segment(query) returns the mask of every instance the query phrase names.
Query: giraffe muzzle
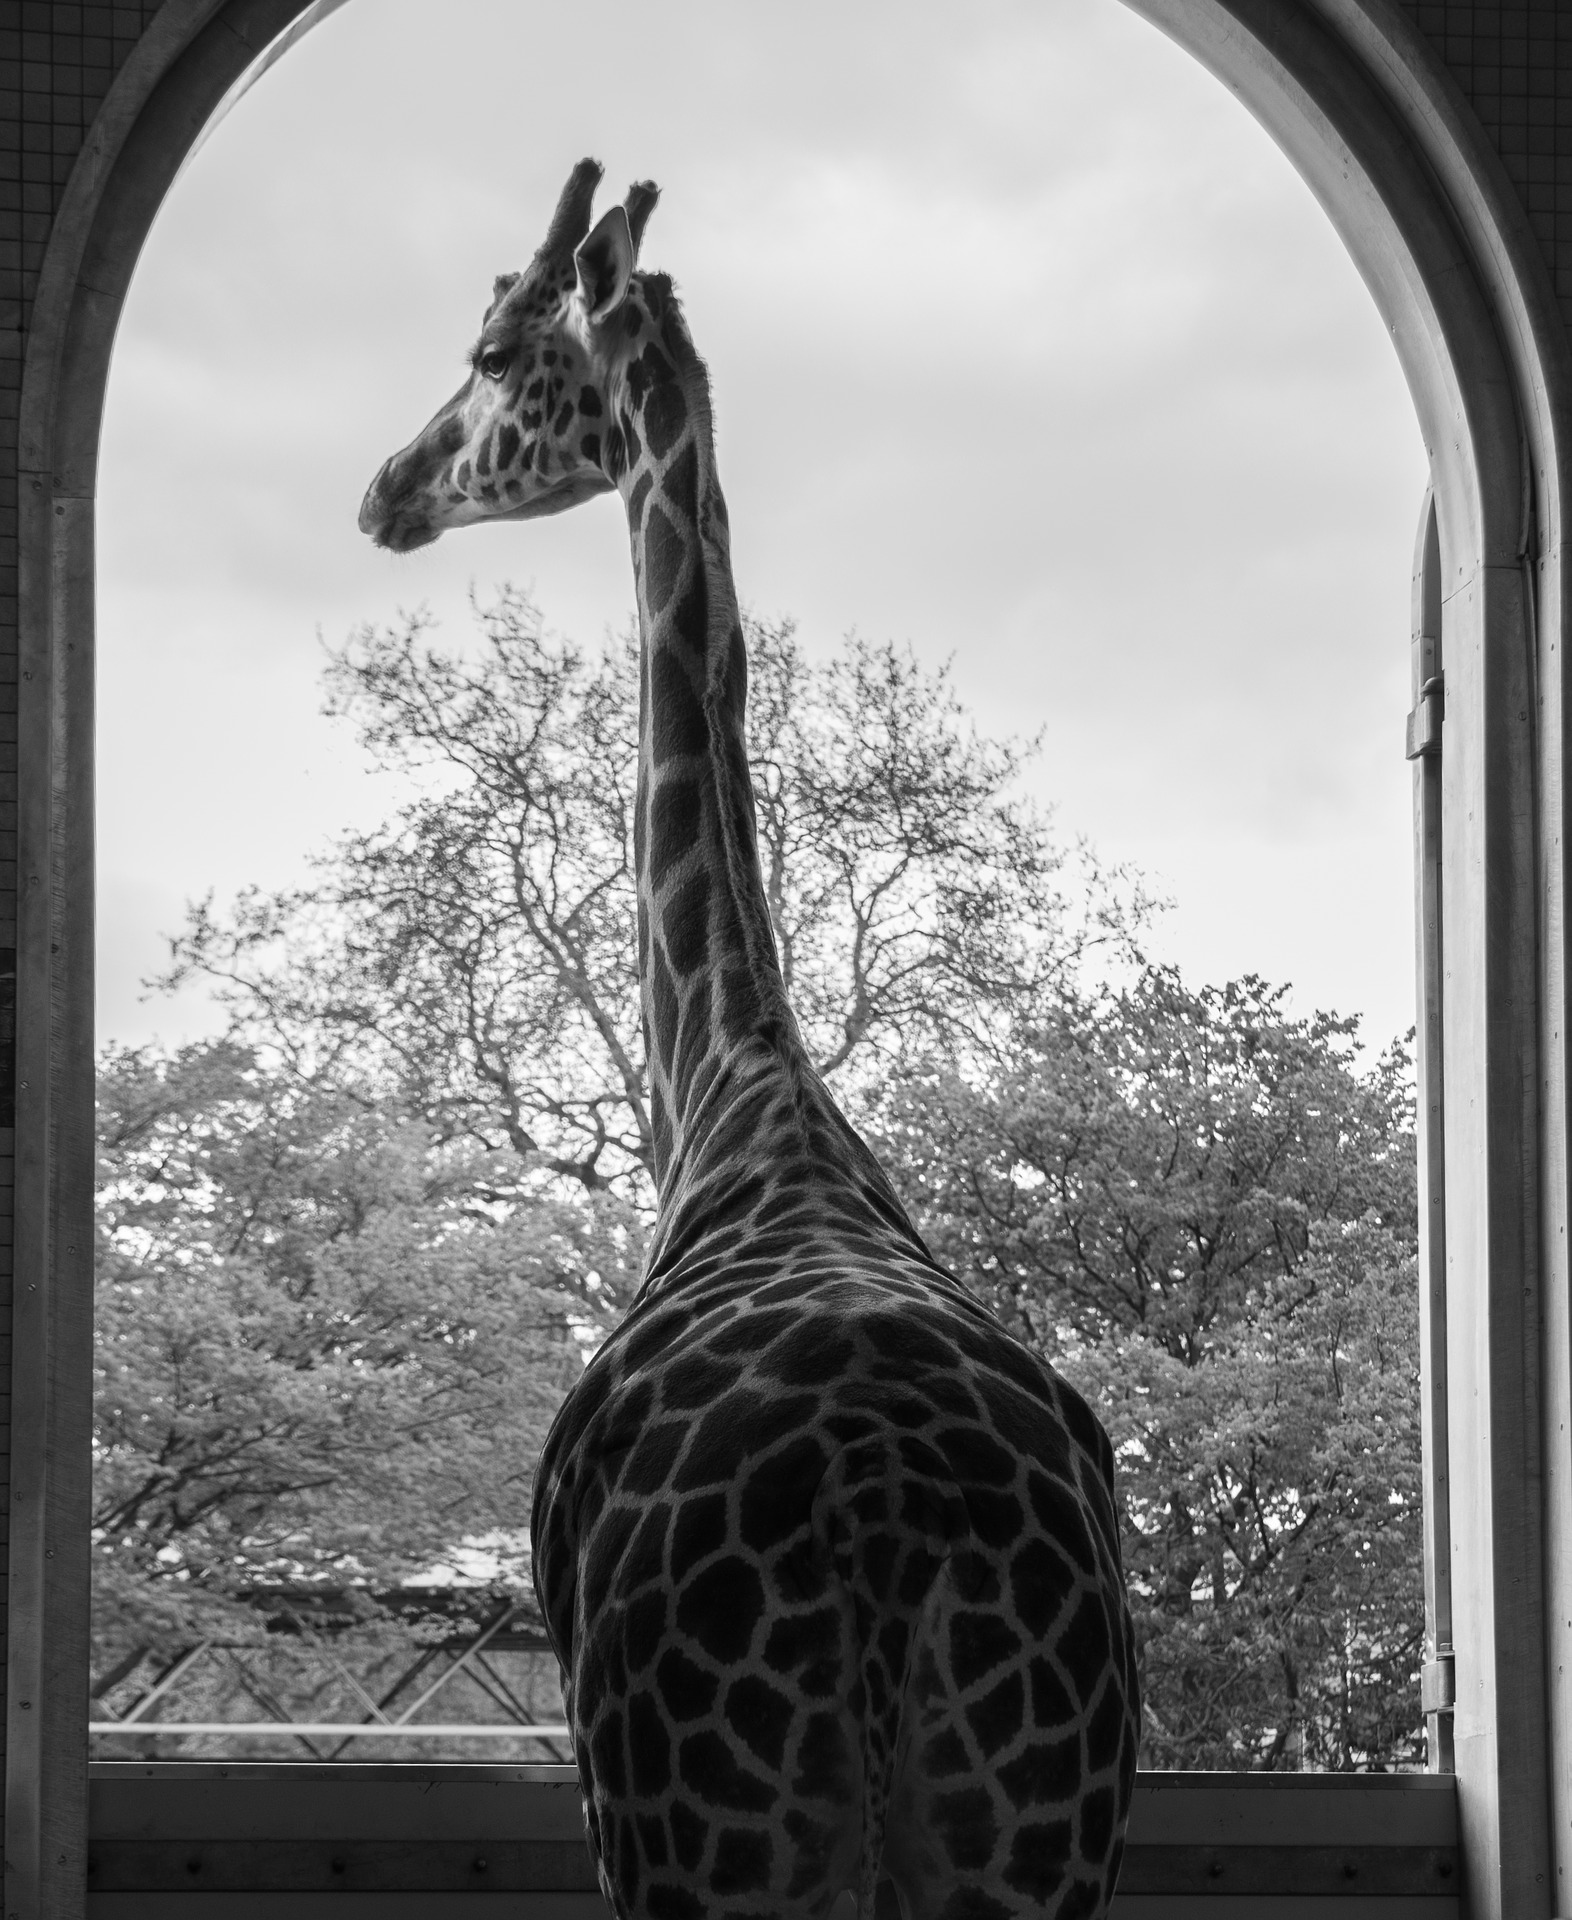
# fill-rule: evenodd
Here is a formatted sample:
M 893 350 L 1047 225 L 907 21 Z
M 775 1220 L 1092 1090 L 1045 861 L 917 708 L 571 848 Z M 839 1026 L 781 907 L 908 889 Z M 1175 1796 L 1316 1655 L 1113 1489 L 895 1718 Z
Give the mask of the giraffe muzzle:
M 399 501 L 395 457 L 384 463 L 366 492 L 358 517 L 359 530 L 370 537 L 377 546 L 395 552 L 408 552 L 432 543 L 439 537 L 439 531 L 413 501 Z

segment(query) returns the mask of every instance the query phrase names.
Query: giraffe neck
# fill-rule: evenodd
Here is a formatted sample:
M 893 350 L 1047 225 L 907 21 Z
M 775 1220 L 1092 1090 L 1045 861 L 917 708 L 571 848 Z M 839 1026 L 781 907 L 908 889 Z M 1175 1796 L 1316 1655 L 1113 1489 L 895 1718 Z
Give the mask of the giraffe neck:
M 627 510 L 637 587 L 642 657 L 639 777 L 635 832 L 641 992 L 650 1078 L 656 1179 L 663 1199 L 684 1168 L 701 1154 L 734 1090 L 766 1074 L 797 1074 L 808 1066 L 785 994 L 759 865 L 753 797 L 744 733 L 747 663 L 730 561 L 727 515 L 716 472 L 706 375 L 675 306 L 660 282 L 645 282 L 648 337 L 628 361 L 614 415 L 627 465 L 617 481 Z

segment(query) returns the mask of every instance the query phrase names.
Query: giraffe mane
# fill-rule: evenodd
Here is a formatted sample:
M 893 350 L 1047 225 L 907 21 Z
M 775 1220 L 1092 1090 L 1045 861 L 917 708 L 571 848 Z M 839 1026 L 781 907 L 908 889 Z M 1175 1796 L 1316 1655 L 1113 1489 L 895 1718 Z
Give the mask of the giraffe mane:
M 707 366 L 694 345 L 670 275 L 663 272 L 652 272 L 639 275 L 647 294 L 654 293 L 652 304 L 661 317 L 661 337 L 676 366 L 684 398 L 694 418 L 709 436 L 713 436 L 713 417 L 710 381 Z

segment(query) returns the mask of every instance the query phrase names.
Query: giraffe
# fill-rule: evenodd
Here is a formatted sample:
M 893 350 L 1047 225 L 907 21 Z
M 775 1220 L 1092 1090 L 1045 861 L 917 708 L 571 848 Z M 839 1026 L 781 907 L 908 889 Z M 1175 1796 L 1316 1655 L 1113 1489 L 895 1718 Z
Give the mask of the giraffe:
M 1110 1441 L 1082 1397 L 1008 1333 L 932 1257 L 879 1164 L 812 1069 L 787 1002 L 759 868 L 744 718 L 747 667 L 714 450 L 708 383 L 668 277 L 637 269 L 637 250 L 658 190 L 639 182 L 591 228 L 598 162 L 575 167 L 529 268 L 497 279 L 463 387 L 370 484 L 359 524 L 380 546 L 407 552 L 472 521 L 543 516 L 615 488 L 627 509 L 641 632 L 641 702 L 635 832 L 639 964 L 659 1209 L 639 1294 L 560 1408 L 539 1460 L 531 1527 L 536 1587 L 562 1673 L 591 1847 L 612 1913 L 661 1920 L 800 1914 L 822 1920 L 983 1920 L 1104 1915 L 1113 1893 L 1134 1777 L 1139 1711 L 1133 1636 L 1121 1576 Z

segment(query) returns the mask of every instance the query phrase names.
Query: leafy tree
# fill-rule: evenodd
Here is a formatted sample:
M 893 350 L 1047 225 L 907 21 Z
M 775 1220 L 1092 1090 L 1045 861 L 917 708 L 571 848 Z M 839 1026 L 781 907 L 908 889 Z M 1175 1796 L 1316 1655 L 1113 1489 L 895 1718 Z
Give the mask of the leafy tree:
M 1357 1020 L 1286 1015 L 1286 991 L 1252 978 L 1197 990 L 1159 968 L 1120 992 L 1059 995 L 981 1075 L 931 1057 L 890 1078 L 880 1108 L 881 1140 L 918 1199 L 935 1251 L 986 1290 L 997 1311 L 1024 1334 L 1047 1338 L 1065 1317 L 1083 1332 L 1139 1326 L 1183 1361 L 1200 1357 L 1212 1329 L 1236 1315 L 1255 1281 L 1298 1264 L 1314 1220 L 1357 1220 L 1370 1211 L 1413 1238 L 1416 1166 L 1407 1057 L 1395 1048 L 1367 1072 L 1357 1060 Z
M 978 1075 L 927 1062 L 890 1085 L 882 1109 L 883 1150 L 941 1255 L 1089 1396 L 1109 1427 L 1119 1459 L 1125 1551 L 1148 1700 L 1142 1762 L 1170 1766 L 1367 1766 L 1413 1760 L 1421 1750 L 1416 1679 L 1423 1630 L 1413 1123 L 1406 1062 L 1397 1048 L 1369 1069 L 1356 1056 L 1356 1022 L 1286 1016 L 1283 993 L 1251 980 L 1191 992 L 1170 972 L 1151 972 L 1125 991 L 1068 1000 L 1018 1037 L 1011 1066 Z
M 222 1613 L 226 1635 L 249 1630 L 233 1596 L 288 1574 L 386 1584 L 448 1552 L 459 1538 L 518 1528 L 543 1429 L 588 1337 L 624 1304 L 639 1263 L 649 1144 L 634 960 L 631 824 L 638 699 L 636 646 L 624 639 L 593 661 L 547 634 L 529 601 L 506 590 L 484 616 L 476 654 L 442 653 L 419 616 L 392 633 L 361 633 L 330 663 L 329 696 L 375 757 L 404 773 L 415 797 L 379 831 L 342 837 L 319 861 L 314 886 L 287 896 L 246 895 L 227 917 L 202 908 L 177 944 L 173 979 L 200 971 L 220 981 L 232 1016 L 226 1041 L 172 1058 L 111 1052 L 103 1071 L 98 1519 L 100 1673 L 141 1644 L 189 1641 Z M 786 965 L 818 1057 L 843 1078 L 918 1041 L 953 1048 L 1009 999 L 1067 969 L 1090 943 L 1123 939 L 1141 905 L 1061 853 L 1041 822 L 1006 796 L 1020 756 L 976 740 L 947 686 L 904 655 L 855 643 L 827 667 L 808 666 L 788 626 L 750 622 L 763 845 Z
M 494 1190 L 519 1185 L 511 1151 L 440 1143 L 421 1120 L 263 1066 L 251 1052 L 224 1041 L 190 1047 L 173 1057 L 112 1048 L 99 1063 L 100 1159 L 94 1541 L 100 1672 L 138 1646 L 174 1648 L 211 1631 L 241 1629 L 235 1597 L 259 1580 L 332 1577 L 388 1586 L 432 1563 L 465 1535 L 520 1536 L 538 1445 L 584 1350 L 630 1295 L 640 1251 L 639 1225 L 614 1198 L 498 1207 Z
M 943 676 L 854 638 L 826 665 L 807 661 L 789 626 L 750 621 L 751 727 L 764 873 L 783 963 L 812 1054 L 871 1133 L 935 1252 L 1092 1397 L 1114 1437 L 1148 1708 L 1144 1761 L 1177 1766 L 1393 1765 L 1416 1754 L 1420 1595 L 1413 1118 L 1403 1053 L 1363 1065 L 1353 1021 L 1291 1018 L 1282 992 L 1253 979 L 1197 990 L 1139 960 L 1150 904 L 1137 883 L 1063 847 L 1013 793 L 1023 751 L 978 739 Z M 106 1065 L 100 1584 L 140 1634 L 284 1568 L 391 1580 L 475 1534 L 517 1527 L 536 1446 L 582 1348 L 630 1297 L 649 1208 L 649 1135 L 634 959 L 631 829 L 639 670 L 631 638 L 592 660 L 546 632 L 528 599 L 504 590 L 470 655 L 440 651 L 422 617 L 356 637 L 329 667 L 331 702 L 415 795 L 382 829 L 340 837 L 303 890 L 198 911 L 176 945 L 170 978 L 215 980 L 231 1014 L 227 1040 L 175 1058 L 113 1054 Z
M 1143 1757 L 1153 1766 L 1352 1768 L 1423 1762 L 1416 1679 L 1422 1654 L 1421 1511 L 1415 1263 L 1411 1251 L 1374 1220 L 1313 1229 L 1307 1256 L 1257 1290 L 1199 1363 L 1186 1364 L 1143 1331 L 1122 1332 L 1063 1352 L 1059 1361 L 1098 1406 L 1119 1452 L 1127 1563 L 1148 1695 Z

